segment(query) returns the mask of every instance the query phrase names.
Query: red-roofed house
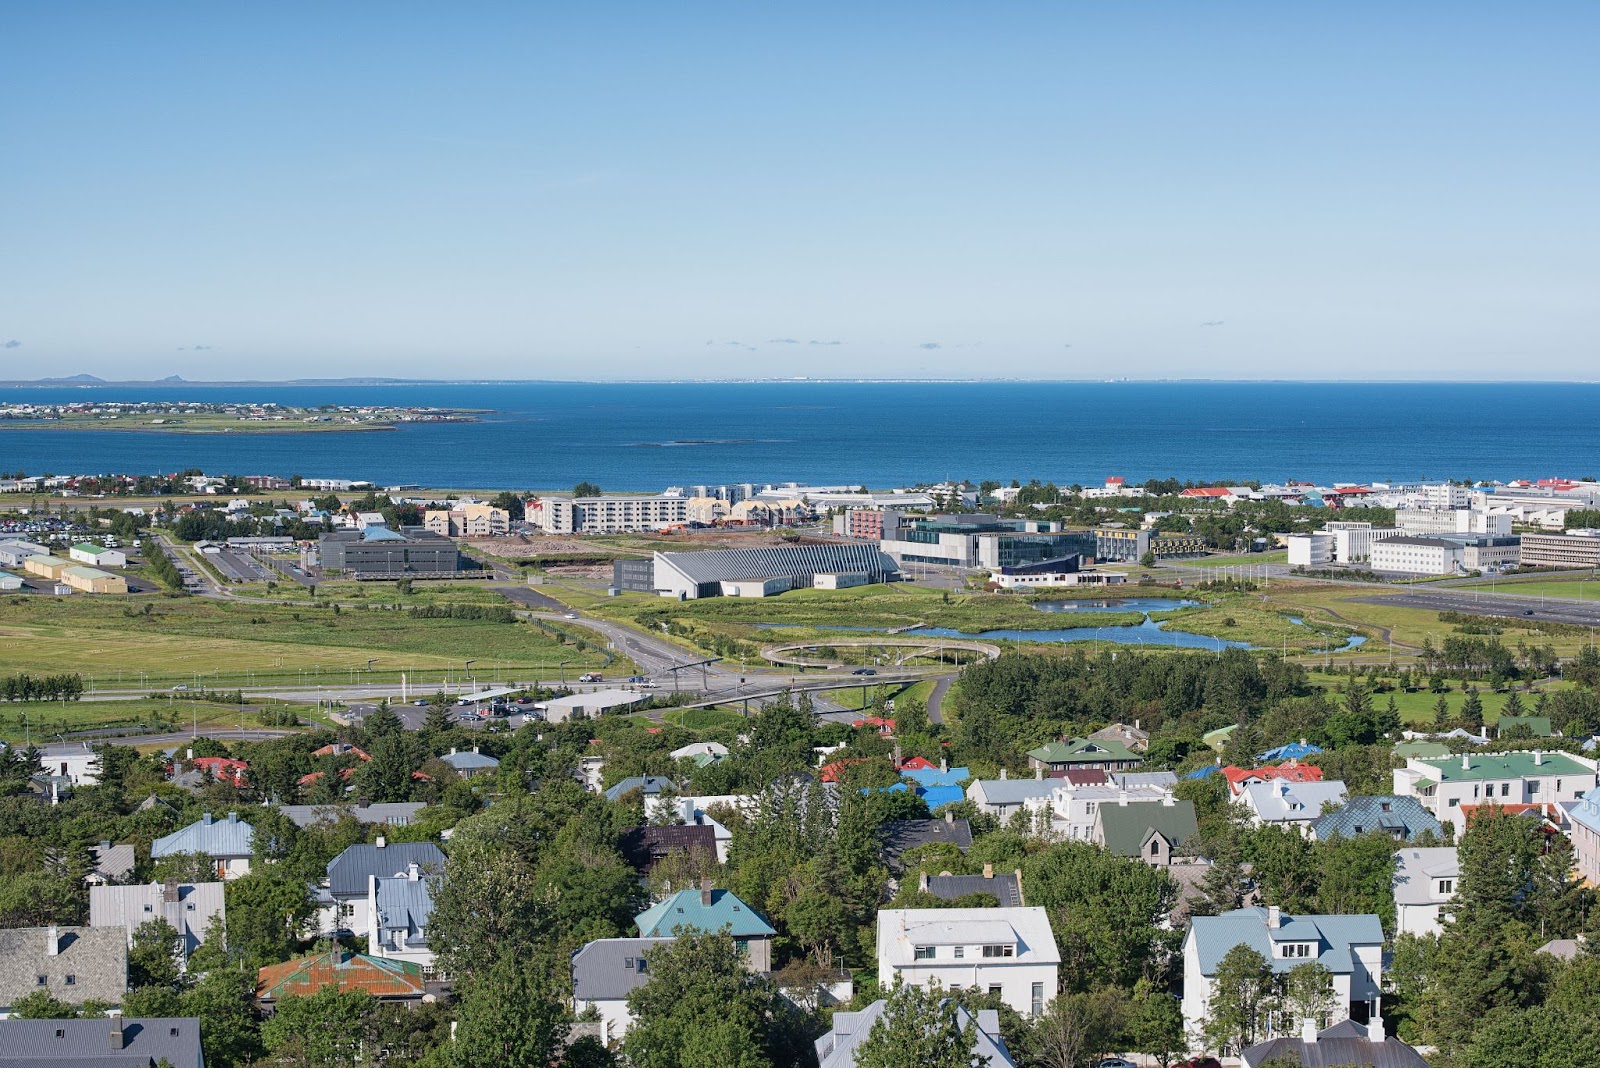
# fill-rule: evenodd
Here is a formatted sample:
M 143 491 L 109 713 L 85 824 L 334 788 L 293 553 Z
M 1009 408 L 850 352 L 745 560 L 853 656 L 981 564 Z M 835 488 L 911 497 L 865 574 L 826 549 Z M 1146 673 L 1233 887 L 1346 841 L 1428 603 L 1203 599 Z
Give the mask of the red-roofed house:
M 318 758 L 336 756 L 352 756 L 364 762 L 369 761 L 371 757 L 365 751 L 353 745 L 346 743 L 331 743 L 311 752 L 311 757 Z
M 837 783 L 841 781 L 846 767 L 853 764 L 864 763 L 866 758 L 853 758 L 832 761 L 822 766 L 819 773 L 821 781 L 825 783 Z
M 1232 491 L 1226 487 L 1193 487 L 1181 491 L 1179 496 L 1183 498 L 1194 499 L 1227 500 L 1233 500 Z
M 918 756 L 914 756 L 902 762 L 900 769 L 902 772 L 916 770 L 936 770 L 937 766 L 925 758 Z
M 1323 778 L 1322 769 L 1316 766 L 1292 762 L 1278 766 L 1269 766 L 1253 769 L 1243 769 L 1230 765 L 1220 770 L 1229 783 L 1231 792 L 1235 796 L 1241 795 L 1248 786 L 1261 782 L 1277 780 L 1292 782 L 1321 782 Z
M 881 735 L 888 736 L 893 734 L 895 723 L 892 718 L 885 718 L 870 716 L 853 722 L 852 726 L 859 729 L 865 727 L 874 729 Z
M 419 1001 L 426 993 L 422 966 L 413 962 L 336 950 L 261 968 L 258 973 L 257 1000 L 267 1005 L 283 996 L 309 996 L 328 986 L 334 986 L 341 992 L 362 991 L 382 1001 Z
M 246 762 L 235 759 L 222 757 L 198 757 L 191 762 L 197 770 L 204 771 L 215 780 L 228 783 L 242 789 L 246 784 L 245 776 L 248 771 L 249 766 Z

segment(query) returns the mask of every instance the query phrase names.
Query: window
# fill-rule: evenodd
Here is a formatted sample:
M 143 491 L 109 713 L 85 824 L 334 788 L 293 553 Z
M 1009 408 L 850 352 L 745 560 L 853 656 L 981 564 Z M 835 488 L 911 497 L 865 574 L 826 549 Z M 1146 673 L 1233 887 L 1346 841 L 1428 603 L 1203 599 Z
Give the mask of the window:
M 196 911 L 196 907 L 194 903 L 188 903 L 186 906 L 186 911 L 192 912 Z
M 1500 796 L 1505 797 L 1509 796 L 1510 792 L 1510 783 L 1502 783 L 1500 786 Z
M 982 957 L 987 958 L 1010 958 L 1015 956 L 1015 946 L 1011 944 L 1002 944 L 1000 945 L 987 945 L 983 946 Z
M 1031 1015 L 1035 1017 L 1042 1016 L 1044 1011 L 1044 983 L 1036 982 L 1031 985 Z
M 1541 785 L 1540 780 L 1528 780 L 1527 785 L 1528 791 L 1530 795 L 1538 793 Z M 1559 782 L 1558 780 L 1557 793 L 1559 793 Z
M 146 903 L 143 907 L 143 912 L 148 914 L 153 912 L 153 905 Z
M 646 958 L 641 957 L 636 959 L 635 966 L 637 973 L 642 974 L 648 972 L 648 962 Z
M 1453 893 L 1454 883 L 1454 879 L 1439 879 L 1437 885 L 1439 895 L 1448 895 Z
M 626 957 L 624 961 L 625 970 L 631 971 L 635 970 L 635 958 L 631 957 Z
M 75 986 L 75 974 L 69 974 L 65 976 L 65 985 L 70 986 Z
M 1453 808 L 1458 807 L 1459 803 L 1459 799 L 1454 798 L 1450 798 L 1447 806 Z
M 916 946 L 914 949 L 914 960 L 928 960 L 935 959 L 936 955 L 936 947 L 930 946 Z
M 47 986 L 48 982 L 47 976 L 43 975 L 38 975 L 36 978 L 36 986 L 41 987 Z
M 965 946 L 957 946 L 953 947 L 953 953 L 954 959 L 964 959 L 964 954 Z
M 345 919 L 352 918 L 355 914 L 355 907 L 353 903 L 340 903 L 338 910 L 338 914 L 341 919 Z
M 1298 943 L 1285 943 L 1280 946 L 1280 955 L 1284 958 L 1304 958 L 1310 955 L 1310 943 L 1296 942 Z

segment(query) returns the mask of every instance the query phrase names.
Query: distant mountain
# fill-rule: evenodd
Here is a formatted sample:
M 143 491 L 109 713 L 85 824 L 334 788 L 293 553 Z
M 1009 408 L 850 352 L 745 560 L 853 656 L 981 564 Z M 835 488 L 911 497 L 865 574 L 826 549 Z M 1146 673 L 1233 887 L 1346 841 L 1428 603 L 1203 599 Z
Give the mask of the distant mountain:
M 49 378 L 38 380 L 38 384 L 87 384 L 92 385 L 105 384 L 105 380 L 90 374 L 83 373 L 72 376 L 55 378 Z
M 158 380 L 160 384 L 184 383 L 186 381 L 181 376 L 174 374 L 162 379 Z

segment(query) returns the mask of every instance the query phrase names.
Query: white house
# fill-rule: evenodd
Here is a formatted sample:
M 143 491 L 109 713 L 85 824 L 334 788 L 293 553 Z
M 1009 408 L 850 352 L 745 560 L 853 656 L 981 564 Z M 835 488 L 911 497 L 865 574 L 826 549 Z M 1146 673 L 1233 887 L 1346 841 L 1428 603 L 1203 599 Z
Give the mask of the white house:
M 1557 805 L 1578 800 L 1597 785 L 1596 759 L 1559 752 L 1514 751 L 1497 753 L 1474 753 L 1434 758 L 1410 758 L 1404 767 L 1392 771 L 1395 795 L 1416 797 L 1441 823 L 1453 826 L 1458 838 L 1465 831 L 1470 810 L 1477 805 Z
M 154 840 L 151 846 L 151 859 L 156 860 L 169 855 L 204 854 L 213 861 L 218 878 L 226 880 L 240 877 L 248 873 L 253 853 L 253 826 L 238 819 L 237 813 L 229 812 L 225 820 L 215 820 L 209 811 L 200 820 L 174 833 Z
M 1053 788 L 1047 797 L 1032 799 L 1025 802 L 1026 807 L 1034 811 L 1049 810 L 1051 817 L 1051 831 L 1066 838 L 1085 841 L 1094 841 L 1099 812 L 1102 807 L 1170 801 L 1173 797 L 1172 788 L 1151 783 L 1073 785 L 1063 780 L 1051 780 Z
M 1277 908 L 1257 906 L 1208 917 L 1195 917 L 1184 945 L 1184 977 L 1182 1007 L 1186 1031 L 1193 1036 L 1200 1035 L 1209 1010 L 1217 967 L 1225 955 L 1236 946 L 1247 945 L 1265 959 L 1275 973 L 1287 973 L 1298 965 L 1314 961 L 1323 965 L 1331 974 L 1335 995 L 1332 1017 L 1349 1017 L 1362 1022 L 1380 1013 L 1383 931 L 1377 915 L 1286 915 Z
M 1406 848 L 1395 853 L 1396 865 L 1392 878 L 1396 908 L 1396 934 L 1438 935 L 1441 930 L 1441 911 L 1454 900 L 1459 879 L 1458 849 L 1452 847 Z
M 649 979 L 646 955 L 652 948 L 672 942 L 672 938 L 612 938 L 590 941 L 571 956 L 574 1014 L 581 1014 L 592 1008 L 600 1015 L 599 1038 L 602 1043 L 611 1043 L 621 1038 L 633 1021 L 627 1005 L 627 996 L 634 989 L 644 984 Z
M 1045 779 L 1041 776 L 1031 779 L 1012 779 L 1005 777 L 988 780 L 975 780 L 967 786 L 966 796 L 983 812 L 1004 822 L 1030 802 L 1041 803 L 1047 802 L 1052 792 L 1059 784 L 1059 780 Z
M 1046 910 L 1041 907 L 996 908 L 884 909 L 878 912 L 877 929 L 878 978 L 882 990 L 891 988 L 897 978 L 913 985 L 926 986 L 937 980 L 942 987 L 974 987 L 997 995 L 1019 1013 L 1038 1018 L 1057 992 L 1060 956 Z
M 85 745 L 43 750 L 40 754 L 40 765 L 43 772 L 50 775 L 69 778 L 75 786 L 94 785 L 98 783 L 101 769 L 99 754 Z
M 1321 816 L 1324 805 L 1342 806 L 1347 800 L 1346 786 L 1342 781 L 1314 782 L 1300 782 L 1275 779 L 1248 784 L 1239 795 L 1238 801 L 1247 811 L 1254 826 L 1273 825 L 1294 829 L 1303 836 L 1311 837 L 1311 824 Z
M 370 956 L 413 962 L 429 973 L 433 968 L 435 955 L 429 943 L 427 933 L 433 905 L 429 878 L 424 878 L 417 862 L 410 862 L 403 875 L 382 877 L 369 873 L 366 909 Z

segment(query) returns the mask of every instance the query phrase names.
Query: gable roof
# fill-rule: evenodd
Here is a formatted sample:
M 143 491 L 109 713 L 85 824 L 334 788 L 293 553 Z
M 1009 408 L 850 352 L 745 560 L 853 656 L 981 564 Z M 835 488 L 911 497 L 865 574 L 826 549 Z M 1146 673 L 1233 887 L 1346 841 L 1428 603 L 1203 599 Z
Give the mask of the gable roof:
M 287 996 L 308 996 L 330 984 L 342 992 L 361 990 L 379 998 L 421 997 L 426 993 L 421 966 L 412 962 L 338 950 L 296 959 L 262 968 L 258 972 L 257 998 L 272 999 Z
M 673 942 L 673 938 L 614 938 L 590 941 L 571 955 L 571 969 L 574 999 L 580 1001 L 616 1001 L 625 999 L 630 992 L 649 980 L 648 970 L 640 963 L 650 949 Z
M 1379 918 L 1372 914 L 1338 915 L 1281 915 L 1279 928 L 1268 928 L 1269 910 L 1258 905 L 1213 916 L 1193 918 L 1189 935 L 1197 948 L 1201 974 L 1213 976 L 1223 956 L 1236 945 L 1247 945 L 1265 958 L 1274 972 L 1286 972 L 1309 958 L 1281 958 L 1274 951 L 1275 942 L 1318 942 L 1318 955 L 1314 959 L 1335 974 L 1350 974 L 1355 966 L 1350 949 L 1356 945 L 1382 946 L 1383 934 Z
M 64 1020 L 10 1018 L 0 1021 L 0 1065 L 94 1064 L 114 1068 L 135 1068 L 165 1062 L 178 1068 L 201 1064 L 200 1019 L 191 1017 L 164 1018 L 96 1017 Z
M 1256 759 L 1261 761 L 1294 760 L 1301 760 L 1310 755 L 1322 753 L 1324 750 L 1319 746 L 1302 741 L 1290 743 L 1273 748 L 1257 755 Z
M 1324 773 L 1319 766 L 1291 762 L 1283 765 L 1270 765 L 1249 769 L 1242 768 L 1232 765 L 1224 766 L 1221 771 L 1236 795 L 1248 782 L 1259 781 L 1322 782 Z
M 431 842 L 402 842 L 382 845 L 362 843 L 350 845 L 327 865 L 329 893 L 337 897 L 364 897 L 367 893 L 369 876 L 387 878 L 405 875 L 410 864 L 415 863 L 424 874 L 437 874 L 443 871 L 445 859 L 441 850 Z
M 819 1068 L 855 1068 L 857 1047 L 870 1033 L 886 1009 L 887 1001 L 881 998 L 858 1012 L 836 1012 L 831 1019 L 831 1030 L 816 1040 L 814 1044 Z M 1014 1068 L 1015 1063 L 1000 1036 L 998 1010 L 980 1009 L 974 1018 L 968 1010 L 958 1005 L 956 1009 L 956 1023 L 963 1032 L 974 1024 L 972 1053 L 991 1068 Z
M 952 901 L 971 894 L 988 894 L 994 897 L 1000 907 L 1022 907 L 1023 901 L 1019 878 L 1016 872 L 1003 872 L 990 875 L 936 875 L 927 877 L 925 892 L 941 900 Z
M 621 797 L 635 789 L 641 790 L 645 796 L 654 796 L 662 793 L 677 792 L 677 784 L 672 779 L 660 776 L 650 775 L 646 776 L 631 776 L 619 781 L 603 793 L 608 801 L 618 801 Z
M 498 768 L 500 763 L 496 758 L 474 751 L 454 751 L 439 758 L 445 763 L 458 770 L 480 770 Z
M 1444 835 L 1443 827 L 1435 817 L 1425 809 L 1417 798 L 1409 796 L 1362 796 L 1351 797 L 1342 807 L 1319 817 L 1311 825 L 1318 840 L 1382 831 L 1409 841 L 1425 833 L 1431 833 L 1441 839 Z
M 215 820 L 209 811 L 198 821 L 172 834 L 156 839 L 151 846 L 151 859 L 180 854 L 204 854 L 218 858 L 250 856 L 253 852 L 253 826 L 238 820 L 237 813 L 230 812 L 225 820 Z
M 25 995 L 42 990 L 62 1001 L 77 1005 L 90 999 L 119 1005 L 127 988 L 127 934 L 121 927 L 103 928 L 66 926 L 0 929 L 0 1009 L 8 1008 Z M 49 953 L 51 937 L 55 938 L 59 952 Z M 47 980 L 42 985 L 37 982 L 40 976 Z
M 647 874 L 671 853 L 688 853 L 698 849 L 714 857 L 716 853 L 716 830 L 708 823 L 670 826 L 645 826 L 631 828 L 623 832 L 618 841 L 618 848 L 627 864 L 641 874 Z
M 891 863 L 895 868 L 904 852 L 923 846 L 937 844 L 951 844 L 965 853 L 972 846 L 972 835 L 970 823 L 967 819 L 922 819 L 918 820 L 889 820 L 880 825 L 879 834 L 882 850 Z
M 221 936 L 225 919 L 224 885 L 221 881 L 190 884 L 173 882 L 170 886 L 158 883 L 97 886 L 90 887 L 90 926 L 95 928 L 122 927 L 130 936 L 142 923 L 162 918 L 175 929 L 183 940 L 183 953 L 190 953 L 210 935 Z
M 1350 1020 L 1346 1020 L 1318 1033 L 1315 1042 L 1307 1042 L 1298 1036 L 1273 1038 L 1246 1048 L 1240 1055 L 1242 1068 L 1254 1068 L 1280 1060 L 1310 1068 L 1428 1068 L 1428 1062 L 1413 1048 L 1397 1038 L 1389 1037 L 1376 1040 L 1369 1038 L 1367 1028 Z
M 1058 784 L 1054 779 L 1021 779 L 999 779 L 977 780 L 968 785 L 967 797 L 976 801 L 980 794 L 986 804 L 1019 804 L 1029 799 L 1049 797 Z
M 114 881 L 124 878 L 131 873 L 136 862 L 135 847 L 131 844 L 112 845 L 108 842 L 90 848 L 90 853 L 95 865 L 93 873 L 103 878 Z
M 1142 762 L 1143 756 L 1115 739 L 1097 740 L 1078 738 L 1065 741 L 1051 742 L 1029 751 L 1027 755 L 1043 763 L 1054 764 L 1089 764 L 1114 761 Z
M 1018 963 L 1060 964 L 1060 955 L 1045 908 L 1035 907 L 988 908 L 880 909 L 877 918 L 877 950 L 880 966 L 886 963 L 893 967 L 912 966 L 915 962 L 914 948 L 919 945 L 976 944 L 986 942 L 1016 944 L 1016 956 L 1010 959 Z
M 1600 834 L 1600 786 L 1585 793 L 1577 803 L 1566 808 L 1571 822 Z
M 642 937 L 664 937 L 674 934 L 679 928 L 701 932 L 715 932 L 726 927 L 734 938 L 771 937 L 777 932 L 757 913 L 730 891 L 721 888 L 708 891 L 683 890 L 652 906 L 634 918 Z M 709 894 L 709 904 L 703 900 L 703 894 Z
M 1459 877 L 1459 867 L 1457 847 L 1434 847 L 1422 848 L 1408 847 L 1395 852 L 1396 864 L 1392 879 L 1396 904 L 1405 905 L 1429 905 L 1437 903 L 1431 884 L 1432 880 Z
M 401 945 L 407 947 L 426 946 L 426 933 L 434 904 L 428 879 L 402 876 L 376 879 L 373 884 L 373 897 L 377 910 L 379 931 L 375 941 L 392 946 L 396 932 L 401 935 Z
M 423 802 L 405 802 L 401 803 L 381 803 L 365 805 L 335 804 L 311 805 L 280 805 L 279 810 L 298 826 L 304 828 L 320 823 L 335 822 L 344 814 L 348 814 L 361 824 L 383 824 L 397 826 L 404 826 L 416 817 L 426 806 Z
M 1158 833 L 1176 848 L 1195 836 L 1198 830 L 1194 803 L 1186 800 L 1176 800 L 1169 804 L 1165 802 L 1146 802 L 1134 804 L 1100 804 L 1097 817 L 1104 846 L 1110 852 L 1129 857 L 1142 856 L 1150 832 Z
M 1323 782 L 1292 783 L 1280 781 L 1270 781 L 1251 784 L 1245 787 L 1241 796 L 1264 822 L 1308 822 L 1319 817 L 1324 803 L 1342 805 L 1347 799 L 1346 786 L 1341 780 Z

